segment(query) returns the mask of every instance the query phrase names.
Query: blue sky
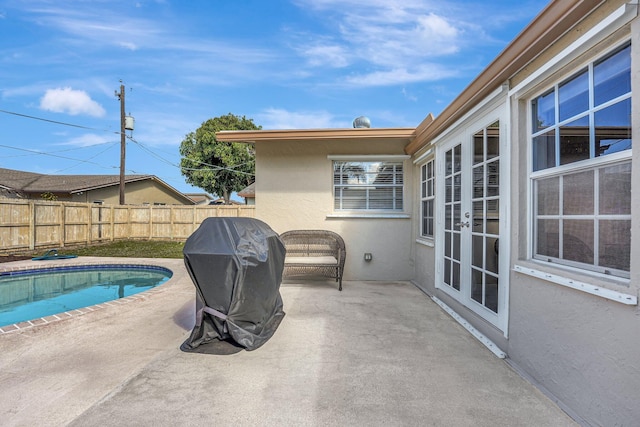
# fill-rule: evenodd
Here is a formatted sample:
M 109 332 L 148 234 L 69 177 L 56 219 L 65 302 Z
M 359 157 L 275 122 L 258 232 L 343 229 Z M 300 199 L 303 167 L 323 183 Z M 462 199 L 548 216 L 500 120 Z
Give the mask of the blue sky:
M 131 1 L 109 0 L 0 0 L 0 167 L 50 174 L 118 174 L 120 157 L 120 103 L 114 93 L 125 84 L 126 112 L 135 118 L 135 129 L 127 145 L 126 173 L 154 174 L 181 192 L 203 192 L 187 184 L 179 169 L 179 146 L 184 137 L 208 119 L 229 113 L 249 117 L 265 129 L 340 128 L 351 127 L 354 117 L 369 116 L 373 127 L 416 127 L 430 111 L 436 116 L 470 83 L 545 6 L 547 1 L 479 0 L 149 0 Z

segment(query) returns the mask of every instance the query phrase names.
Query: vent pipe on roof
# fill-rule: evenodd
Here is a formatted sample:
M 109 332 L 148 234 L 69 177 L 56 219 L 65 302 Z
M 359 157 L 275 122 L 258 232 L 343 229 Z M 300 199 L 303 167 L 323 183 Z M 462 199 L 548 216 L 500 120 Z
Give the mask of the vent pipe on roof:
M 369 118 L 365 116 L 361 116 L 354 119 L 353 124 L 353 128 L 370 128 L 371 124 Z

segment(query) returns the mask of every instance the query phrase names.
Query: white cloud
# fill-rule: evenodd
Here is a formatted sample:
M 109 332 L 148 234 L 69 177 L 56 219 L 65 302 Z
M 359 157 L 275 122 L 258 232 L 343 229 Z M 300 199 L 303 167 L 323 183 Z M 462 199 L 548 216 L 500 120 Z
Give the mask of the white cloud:
M 336 119 L 331 113 L 324 111 L 311 111 L 293 112 L 282 109 L 274 108 L 270 108 L 257 115 L 256 122 L 261 124 L 264 129 L 315 129 L 338 128 L 349 127 L 344 123 Z
M 109 137 L 100 135 L 92 134 L 85 134 L 71 139 L 62 145 L 70 145 L 80 147 L 86 147 L 98 145 L 107 143 L 116 141 L 115 142 L 119 141 L 119 137 Z
M 428 81 L 449 76 L 453 73 L 440 70 L 434 74 L 431 64 L 437 57 L 450 56 L 459 52 L 464 42 L 465 29 L 469 25 L 448 16 L 441 4 L 431 4 L 427 1 L 409 0 L 312 0 L 297 0 L 297 6 L 315 11 L 321 20 L 329 23 L 331 38 L 329 42 L 322 42 L 310 47 L 306 46 L 300 49 L 307 58 L 310 65 L 335 68 L 367 64 L 364 69 L 370 69 L 369 73 L 349 77 L 346 81 L 356 84 L 377 86 Z
M 309 64 L 313 66 L 326 65 L 336 68 L 345 67 L 349 65 L 350 61 L 348 57 L 348 52 L 345 47 L 337 45 L 315 45 L 317 46 L 312 46 L 303 50 L 303 55 L 307 56 Z
M 64 88 L 48 89 L 45 93 L 40 102 L 40 108 L 44 110 L 55 112 L 65 113 L 73 115 L 79 115 L 84 114 L 96 117 L 103 117 L 106 112 L 104 108 L 90 97 L 85 91 L 71 89 L 69 86 Z
M 457 75 L 457 71 L 446 68 L 436 64 L 426 64 L 412 69 L 402 68 L 396 68 L 372 72 L 365 74 L 349 76 L 345 81 L 350 85 L 363 86 L 384 86 L 418 82 L 435 81 L 450 77 Z

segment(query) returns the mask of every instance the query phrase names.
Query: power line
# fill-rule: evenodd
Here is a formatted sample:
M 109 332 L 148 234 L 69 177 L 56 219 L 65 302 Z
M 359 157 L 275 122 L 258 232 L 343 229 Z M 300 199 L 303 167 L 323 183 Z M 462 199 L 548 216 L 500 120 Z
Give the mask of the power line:
M 87 161 L 80 159 L 64 156 L 57 155 L 53 154 L 34 150 L 15 147 L 0 144 L 0 148 L 1 147 L 22 151 L 28 152 L 33 154 L 42 155 L 69 160 L 91 164 L 99 166 L 103 168 L 115 168 L 114 166 L 108 167 L 102 165 L 98 163 Z
M 3 113 L 31 119 L 67 126 L 83 129 L 92 130 L 103 132 L 114 133 L 120 135 L 121 133 L 120 131 L 116 131 L 103 129 L 94 128 L 81 125 L 52 120 L 38 117 L 19 113 L 9 111 L 0 109 L 0 112 Z

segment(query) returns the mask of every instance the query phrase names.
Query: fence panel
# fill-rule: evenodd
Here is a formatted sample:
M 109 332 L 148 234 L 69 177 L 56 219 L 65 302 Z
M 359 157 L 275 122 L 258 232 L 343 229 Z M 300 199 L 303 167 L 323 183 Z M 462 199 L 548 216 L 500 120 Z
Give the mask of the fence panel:
M 255 206 L 201 205 L 190 206 L 176 205 L 149 206 L 129 205 L 100 205 L 89 203 L 56 202 L 27 200 L 0 199 L 0 252 L 4 253 L 89 244 L 119 240 L 133 239 L 184 240 L 191 235 L 204 219 L 210 217 L 255 217 Z

